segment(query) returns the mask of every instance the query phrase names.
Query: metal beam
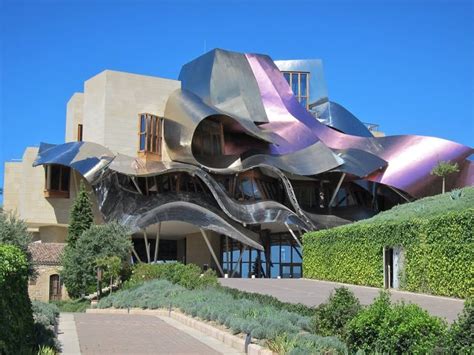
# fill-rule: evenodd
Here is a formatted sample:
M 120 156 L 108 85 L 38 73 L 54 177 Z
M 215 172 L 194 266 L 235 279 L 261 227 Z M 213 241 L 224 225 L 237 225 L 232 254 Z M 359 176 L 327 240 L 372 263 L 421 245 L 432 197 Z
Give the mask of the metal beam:
M 149 263 L 151 262 L 150 253 L 150 246 L 148 242 L 147 234 L 146 229 L 143 232 L 144 239 L 146 252 L 147 258 L 147 262 Z
M 203 229 L 200 229 L 202 235 L 205 241 L 214 260 L 217 266 L 222 277 L 224 277 L 224 273 L 219 261 L 208 239 L 206 233 Z
M 405 196 L 400 192 L 396 189 L 388 185 L 384 185 L 386 186 L 397 194 L 401 197 L 408 202 L 411 202 L 411 200 Z
M 154 263 L 158 262 L 157 261 L 159 245 L 160 234 L 161 228 L 161 222 L 158 222 L 158 230 L 156 236 L 155 242 L 154 259 Z
M 230 257 L 229 242 L 229 238 L 226 234 L 225 238 L 226 248 L 226 268 L 227 274 L 228 274 L 230 270 L 229 265 L 230 261 Z
M 346 175 L 346 173 L 343 173 L 340 179 L 332 196 L 328 206 L 329 208 L 333 206 L 332 205 L 337 195 L 344 179 Z
M 142 263 L 142 261 L 138 255 L 134 247 L 132 247 L 132 252 L 135 256 L 136 257 L 138 262 L 141 263 Z
M 293 231 L 285 221 L 285 225 L 292 236 L 300 247 L 301 248 L 303 247 L 302 244 L 297 237 Z
M 139 187 L 137 183 L 135 178 L 134 177 L 130 177 L 134 185 L 139 193 L 143 195 L 143 193 Z

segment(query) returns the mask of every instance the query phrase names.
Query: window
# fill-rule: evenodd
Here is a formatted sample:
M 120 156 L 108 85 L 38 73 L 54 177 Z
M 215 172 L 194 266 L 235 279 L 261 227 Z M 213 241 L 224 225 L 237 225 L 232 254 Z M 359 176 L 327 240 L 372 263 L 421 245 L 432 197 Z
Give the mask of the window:
M 77 137 L 77 141 L 81 142 L 83 139 L 83 126 L 82 124 L 78 124 Z
M 206 120 L 201 122 L 196 130 L 193 140 L 193 150 L 196 155 L 204 156 L 208 155 L 213 156 L 224 155 L 224 141 L 223 126 L 221 122 L 217 122 L 210 120 Z
M 163 119 L 157 116 L 149 114 L 139 114 L 139 152 L 145 155 L 151 154 L 156 156 L 161 159 L 162 151 L 162 129 Z
M 301 104 L 301 105 L 307 109 L 309 108 L 309 81 L 310 73 L 306 72 L 283 72 L 284 76 L 291 88 L 294 94 L 297 99 Z
M 70 168 L 68 167 L 53 164 L 45 166 L 45 197 L 69 198 L 70 172 Z

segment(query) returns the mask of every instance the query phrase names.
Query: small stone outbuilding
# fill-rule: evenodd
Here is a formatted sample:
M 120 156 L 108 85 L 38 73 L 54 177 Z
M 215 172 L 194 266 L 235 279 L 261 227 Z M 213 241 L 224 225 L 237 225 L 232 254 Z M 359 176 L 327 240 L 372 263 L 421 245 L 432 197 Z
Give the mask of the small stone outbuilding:
M 29 295 L 31 300 L 39 300 L 44 302 L 64 300 L 69 298 L 66 290 L 60 276 L 61 265 L 60 260 L 66 243 L 48 243 L 36 242 L 30 244 L 29 249 L 32 256 L 32 260 L 36 270 L 36 275 L 34 278 L 30 278 L 28 289 Z

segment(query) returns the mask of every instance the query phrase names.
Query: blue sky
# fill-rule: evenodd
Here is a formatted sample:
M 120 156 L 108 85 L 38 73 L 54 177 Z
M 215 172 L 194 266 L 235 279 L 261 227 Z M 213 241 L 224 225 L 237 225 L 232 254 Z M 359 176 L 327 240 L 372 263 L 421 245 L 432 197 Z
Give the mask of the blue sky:
M 289 1 L 131 1 L 49 0 L 23 1 L 0 0 L 1 47 L 0 156 L 0 186 L 3 185 L 3 161 L 21 158 L 25 147 L 38 145 L 42 141 L 53 143 L 63 143 L 66 103 L 72 94 L 83 89 L 83 81 L 105 69 L 110 69 L 171 78 L 177 78 L 181 66 L 207 50 L 217 47 L 236 51 L 265 53 L 276 59 L 322 58 L 324 62 L 326 81 L 331 99 L 342 104 L 363 121 L 378 123 L 387 134 L 416 134 L 437 136 L 474 146 L 474 1 L 449 0 L 441 1 Z

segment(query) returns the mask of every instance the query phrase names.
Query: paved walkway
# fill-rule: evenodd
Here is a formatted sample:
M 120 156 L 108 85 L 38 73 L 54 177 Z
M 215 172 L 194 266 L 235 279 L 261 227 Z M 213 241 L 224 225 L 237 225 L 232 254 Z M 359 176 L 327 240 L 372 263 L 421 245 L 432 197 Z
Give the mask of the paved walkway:
M 235 278 L 231 279 L 219 279 L 222 285 L 246 291 L 271 295 L 283 301 L 294 303 L 301 303 L 310 306 L 316 306 L 326 301 L 333 290 L 338 287 L 345 286 L 349 288 L 359 299 L 361 303 L 365 305 L 370 304 L 379 293 L 380 289 L 376 288 L 344 284 L 332 282 L 303 279 L 244 279 Z M 391 290 L 391 297 L 393 301 L 397 301 L 401 300 L 418 304 L 432 314 L 446 319 L 450 322 L 456 319 L 458 314 L 463 310 L 463 300 L 451 298 L 412 293 L 403 291 L 399 291 Z
M 73 313 L 61 313 L 60 315 L 58 329 L 58 339 L 61 344 L 62 350 L 62 354 L 69 355 L 73 355 L 80 354 L 80 349 L 77 334 L 76 326 Z
M 213 338 L 209 337 L 174 320 L 166 317 L 161 317 L 142 315 L 99 314 L 81 313 L 69 314 L 61 313 L 59 330 L 63 333 L 59 338 L 63 346 L 63 354 L 81 354 L 85 355 L 102 354 L 210 354 L 237 354 L 237 351 Z

